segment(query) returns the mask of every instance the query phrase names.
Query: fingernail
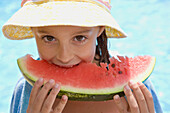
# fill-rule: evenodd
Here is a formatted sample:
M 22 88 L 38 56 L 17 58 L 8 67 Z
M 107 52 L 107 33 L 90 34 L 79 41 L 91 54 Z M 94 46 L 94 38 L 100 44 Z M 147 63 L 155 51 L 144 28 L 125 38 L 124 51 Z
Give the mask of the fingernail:
M 65 95 L 63 95 L 62 98 L 63 100 L 67 100 L 68 97 Z
M 129 82 L 130 85 L 133 85 L 134 83 L 133 79 L 132 81 L 131 79 Z
M 54 83 L 54 81 L 55 80 L 51 79 L 50 78 L 49 83 Z
M 56 83 L 54 87 L 57 88 L 58 88 L 59 85 L 57 84 Z
M 130 88 L 127 84 L 125 87 L 125 91 L 131 90 L 130 89 Z
M 139 81 L 137 84 L 139 85 L 139 86 L 143 84 L 143 83 Z
M 43 78 L 41 78 L 37 81 L 40 82 L 44 81 L 43 80 Z
M 118 100 L 116 99 L 119 99 L 119 95 L 115 95 L 114 98 L 114 99 Z

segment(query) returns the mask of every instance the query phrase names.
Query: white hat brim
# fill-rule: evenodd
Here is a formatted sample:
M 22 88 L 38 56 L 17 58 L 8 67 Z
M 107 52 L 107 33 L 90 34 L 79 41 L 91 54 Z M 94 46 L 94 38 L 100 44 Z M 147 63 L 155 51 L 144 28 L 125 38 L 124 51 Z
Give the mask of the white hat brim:
M 86 27 L 99 26 L 106 26 L 106 33 L 108 37 L 116 37 L 118 38 L 127 36 L 125 32 L 123 32 L 123 31 L 109 12 L 108 12 L 102 8 L 94 4 L 85 2 L 76 2 L 70 1 L 72 2 L 64 1 L 58 1 L 56 2 L 49 2 L 41 4 L 36 5 L 38 4 L 26 5 L 24 6 L 11 17 L 4 25 L 2 29 L 2 30 L 4 34 L 7 38 L 18 40 L 16 39 L 22 39 L 34 37 L 30 28 L 31 27 L 50 26 L 57 25 L 65 25 L 82 26 Z

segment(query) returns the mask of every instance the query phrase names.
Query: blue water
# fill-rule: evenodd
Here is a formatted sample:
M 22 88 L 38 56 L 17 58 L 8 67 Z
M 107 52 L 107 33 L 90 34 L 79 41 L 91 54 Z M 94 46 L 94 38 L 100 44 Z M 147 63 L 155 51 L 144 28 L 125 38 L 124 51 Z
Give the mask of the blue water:
M 111 12 L 124 31 L 128 34 L 128 38 L 124 39 L 109 39 L 109 50 L 114 50 L 119 51 L 120 54 L 124 54 L 129 56 L 142 55 L 148 54 L 156 57 L 157 59 L 156 66 L 150 78 L 151 78 L 163 109 L 164 113 L 170 113 L 170 92 L 169 88 L 170 84 L 170 69 L 169 71 L 170 63 L 170 26 L 170 1 L 168 0 L 115 0 L 112 3 L 112 10 Z M 1 82 L 0 89 L 0 113 L 9 113 L 9 108 L 10 102 L 14 87 L 17 81 L 20 76 L 20 72 L 17 66 L 16 59 L 28 53 L 32 54 L 36 57 L 38 56 L 34 39 L 25 40 L 19 41 L 12 41 L 5 38 L 0 31 L 0 84 Z M 0 0 L 0 29 L 5 22 L 15 12 L 20 8 L 20 0 Z

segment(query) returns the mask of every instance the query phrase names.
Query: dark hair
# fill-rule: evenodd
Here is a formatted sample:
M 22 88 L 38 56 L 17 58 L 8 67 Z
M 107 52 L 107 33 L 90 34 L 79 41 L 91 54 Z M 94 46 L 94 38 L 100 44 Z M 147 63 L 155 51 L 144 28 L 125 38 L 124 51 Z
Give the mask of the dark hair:
M 105 29 L 99 37 L 97 37 L 96 51 L 96 55 L 94 58 L 95 60 L 99 61 L 99 67 L 100 65 L 101 62 L 109 64 L 110 63 L 109 58 L 110 57 L 107 46 L 107 38 L 108 40 Z M 96 56 L 100 56 L 98 57 L 100 58 L 96 58 Z

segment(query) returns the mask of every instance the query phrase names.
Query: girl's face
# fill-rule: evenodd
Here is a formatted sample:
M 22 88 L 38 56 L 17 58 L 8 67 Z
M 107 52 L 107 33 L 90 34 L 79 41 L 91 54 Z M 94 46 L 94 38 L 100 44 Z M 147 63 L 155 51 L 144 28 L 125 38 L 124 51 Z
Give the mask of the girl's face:
M 71 67 L 80 63 L 81 62 L 92 62 L 94 58 L 95 54 L 96 46 L 96 39 L 99 35 L 100 36 L 104 29 L 104 27 L 87 27 L 69 26 L 50 26 L 46 27 L 36 27 L 32 28 L 32 30 L 35 36 L 38 50 L 41 59 L 47 60 L 50 64 L 51 63 L 58 65 L 62 67 Z

